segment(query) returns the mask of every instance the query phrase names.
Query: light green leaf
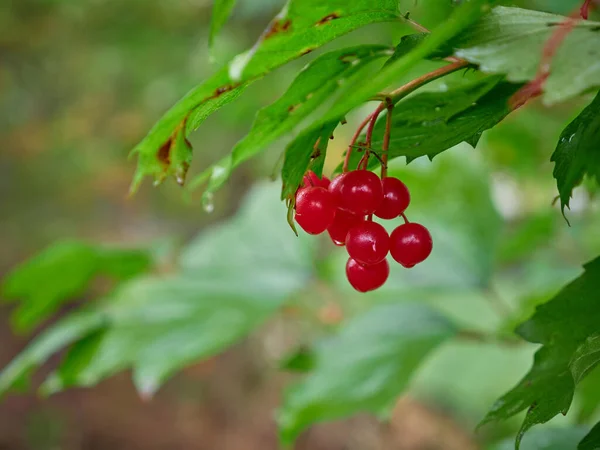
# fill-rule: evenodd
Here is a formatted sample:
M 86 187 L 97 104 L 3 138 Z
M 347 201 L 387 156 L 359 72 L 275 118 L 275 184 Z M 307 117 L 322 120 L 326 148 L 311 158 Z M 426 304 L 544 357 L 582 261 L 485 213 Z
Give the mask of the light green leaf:
M 577 444 L 586 433 L 585 428 L 581 427 L 573 428 L 547 428 L 532 431 L 527 437 L 523 439 L 522 450 L 577 450 Z M 512 439 L 507 439 L 500 444 L 493 447 L 493 450 L 514 450 L 514 443 Z
M 184 166 L 175 164 L 169 150 L 179 131 L 183 130 L 184 138 L 197 129 L 207 116 L 239 96 L 248 85 L 274 69 L 315 49 L 340 36 L 370 23 L 397 20 L 399 16 L 396 0 L 361 0 L 350 2 L 339 0 L 324 2 L 316 0 L 291 0 L 270 24 L 252 49 L 238 56 L 225 67 L 203 83 L 193 89 L 164 115 L 154 126 L 146 137 L 133 151 L 139 157 L 137 170 L 131 187 L 134 192 L 145 176 L 152 176 L 158 184 L 169 174 L 184 175 Z M 206 177 L 220 178 L 229 165 L 223 164 L 212 169 Z
M 472 26 L 448 43 L 448 48 L 454 48 L 457 56 L 479 65 L 481 70 L 488 73 L 505 73 L 508 80 L 517 83 L 533 80 L 537 73 L 545 43 L 556 30 L 558 25 L 567 19 L 565 17 L 526 9 L 498 6 Z M 544 86 L 544 103 L 550 105 L 570 98 L 600 84 L 600 23 L 591 21 L 577 21 L 573 29 L 562 42 L 552 60 L 550 74 Z
M 361 411 L 379 413 L 387 409 L 397 398 L 405 388 L 413 372 L 427 354 L 455 332 L 454 327 L 443 317 L 423 305 L 409 304 L 396 304 L 376 307 L 366 314 L 353 320 L 341 329 L 338 335 L 327 339 L 315 349 L 313 372 L 289 388 L 278 416 L 281 440 L 285 443 L 292 443 L 301 431 L 313 423 L 348 416 Z
M 556 163 L 553 173 L 559 191 L 563 213 L 565 206 L 569 207 L 569 202 L 573 189 L 582 181 L 585 173 L 594 178 L 600 184 L 600 92 L 595 98 L 564 130 L 561 135 L 556 149 L 550 160 Z
M 106 325 L 106 317 L 95 311 L 82 311 L 70 315 L 53 325 L 31 342 L 26 349 L 22 352 L 7 366 L 0 373 L 0 395 L 2 395 L 31 372 L 35 367 L 40 365 L 55 353 L 74 342 L 84 338 L 90 334 Z
M 600 352 L 598 352 L 597 328 L 600 318 L 600 313 L 597 307 L 600 289 L 600 257 L 585 265 L 585 273 L 565 287 L 550 301 L 537 307 L 536 311 L 532 318 L 517 328 L 517 332 L 528 341 L 544 345 L 536 354 L 532 369 L 519 384 L 497 401 L 482 423 L 507 418 L 527 409 L 527 414 L 516 441 L 517 450 L 524 433 L 533 425 L 547 422 L 559 413 L 566 414 L 570 407 L 574 394 L 576 384 L 600 362 Z
M 307 65 L 294 80 L 284 95 L 274 103 L 258 112 L 252 128 L 247 136 L 235 145 L 231 155 L 218 162 L 215 167 L 210 167 L 189 185 L 192 189 L 209 176 L 210 180 L 204 195 L 209 196 L 224 183 L 233 169 L 258 153 L 267 149 L 268 145 L 286 133 L 292 130 L 338 91 L 343 83 L 350 79 L 365 78 L 367 70 L 371 70 L 370 63 L 385 56 L 389 56 L 390 48 L 379 45 L 363 45 L 334 51 L 324 54 Z M 306 167 L 303 160 L 299 165 Z M 328 123 L 325 128 L 331 128 Z
M 63 304 L 83 294 L 94 277 L 98 275 L 108 275 L 118 280 L 130 278 L 147 270 L 151 263 L 150 254 L 146 251 L 135 249 L 124 249 L 96 246 L 81 241 L 59 241 L 16 268 L 5 277 L 2 288 L 4 297 L 18 301 L 18 306 L 13 313 L 12 322 L 15 328 L 20 331 L 30 330 L 48 318 Z
M 210 28 L 209 35 L 209 46 L 211 50 L 214 44 L 214 41 L 217 35 L 227 21 L 236 3 L 236 0 L 214 0 L 213 5 Z

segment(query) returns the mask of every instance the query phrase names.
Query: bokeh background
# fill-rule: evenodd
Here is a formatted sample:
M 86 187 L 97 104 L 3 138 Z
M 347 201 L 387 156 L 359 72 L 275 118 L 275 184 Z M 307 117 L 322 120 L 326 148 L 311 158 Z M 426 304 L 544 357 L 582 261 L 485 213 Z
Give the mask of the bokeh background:
M 210 56 L 207 41 L 211 2 L 205 0 L 2 0 L 0 14 L 0 275 L 57 239 L 70 237 L 129 246 L 179 247 L 206 226 L 217 226 L 233 214 L 257 181 L 277 202 L 278 182 L 268 182 L 286 142 L 277 143 L 260 157 L 242 166 L 215 198 L 213 213 L 204 212 L 196 195 L 187 200 L 172 181 L 155 190 L 148 182 L 134 198 L 127 195 L 135 163 L 127 155 L 162 113 L 184 93 L 254 41 L 281 6 L 281 0 L 241 0 Z M 414 214 L 432 227 L 439 255 L 425 271 L 397 276 L 392 284 L 414 298 L 430 302 L 460 321 L 485 330 L 508 330 L 573 276 L 600 249 L 600 210 L 593 200 L 595 187 L 587 182 L 575 193 L 568 226 L 552 202 L 556 194 L 549 158 L 562 129 L 590 99 L 582 98 L 548 109 L 534 101 L 487 134 L 476 150 L 459 147 L 437 158 L 433 164 L 416 162 L 407 168 L 399 161 L 393 168 L 415 192 Z M 306 293 L 301 311 L 285 312 L 225 354 L 193 366 L 171 380 L 150 403 L 139 399 L 126 372 L 89 389 L 73 390 L 44 399 L 31 395 L 10 396 L 0 402 L 0 450 L 98 449 L 184 449 L 237 450 L 278 448 L 273 413 L 279 403 L 281 389 L 293 376 L 277 372 L 277 362 L 288 349 L 322 335 L 346 317 L 367 309 L 375 302 L 388 301 L 391 290 L 367 298 L 338 287 L 344 259 L 323 242 L 322 279 Z M 474 436 L 473 429 L 492 402 L 522 376 L 529 367 L 534 346 L 455 341 L 438 350 L 417 373 L 408 394 L 400 399 L 389 424 L 382 425 L 366 415 L 315 427 L 302 437 L 297 448 L 314 450 L 377 449 L 420 450 L 484 449 L 513 434 L 518 420 L 490 427 Z M 283 68 L 249 88 L 244 96 L 213 116 L 192 136 L 195 152 L 190 175 L 223 156 L 248 129 L 257 110 L 277 98 L 312 55 Z M 412 17 L 430 28 L 446 18 L 457 0 L 401 0 L 401 10 L 412 10 Z M 383 42 L 392 45 L 409 30 L 403 26 L 389 24 L 366 27 L 327 46 L 325 50 L 352 43 Z M 11 305 L 0 305 L 0 368 L 6 365 L 30 339 L 10 330 Z M 336 132 L 325 171 L 332 171 L 355 122 L 367 109 L 352 114 L 350 124 Z M 569 13 L 580 3 L 574 0 L 522 1 L 504 3 L 561 13 Z M 553 428 L 586 422 L 594 412 L 584 398 L 577 398 L 573 415 L 551 422 Z M 282 204 L 271 220 L 286 221 Z M 430 63 L 423 63 L 414 73 L 426 71 Z M 55 358 L 42 372 L 46 373 L 59 361 Z M 461 82 L 460 74 L 443 82 Z

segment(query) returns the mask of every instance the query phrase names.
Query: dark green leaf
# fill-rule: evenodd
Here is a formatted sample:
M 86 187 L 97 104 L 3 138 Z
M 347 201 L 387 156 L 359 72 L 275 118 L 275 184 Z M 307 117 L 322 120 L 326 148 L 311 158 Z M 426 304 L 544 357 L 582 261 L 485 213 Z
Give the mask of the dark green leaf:
M 233 148 L 232 154 L 216 164 L 217 170 L 210 166 L 198 179 L 203 181 L 210 176 L 209 184 L 204 195 L 209 196 L 223 184 L 233 169 L 243 162 L 264 150 L 274 141 L 294 128 L 337 92 L 343 83 L 350 79 L 366 77 L 366 70 L 370 70 L 369 63 L 389 55 L 390 48 L 380 45 L 364 45 L 337 50 L 323 55 L 307 65 L 292 83 L 285 94 L 273 104 L 259 111 L 250 133 Z M 190 186 L 192 189 L 199 184 L 195 179 Z M 304 160 L 299 163 L 305 166 Z M 330 128 L 329 123 L 325 128 Z
M 413 372 L 427 354 L 454 333 L 454 327 L 443 317 L 422 305 L 404 304 L 383 305 L 350 322 L 335 336 L 326 340 L 315 349 L 314 369 L 305 379 L 294 385 L 288 390 L 278 417 L 281 438 L 284 443 L 292 443 L 300 432 L 313 423 L 351 415 L 360 411 L 381 413 L 389 408 L 405 388 Z
M 201 124 L 208 115 L 238 97 L 249 84 L 276 68 L 311 51 L 344 34 L 371 23 L 395 20 L 399 17 L 396 0 L 360 0 L 356 1 L 334 0 L 326 2 L 315 0 L 292 0 L 272 22 L 252 49 L 238 56 L 229 64 L 203 83 L 193 89 L 175 105 L 159 120 L 146 137 L 132 152 L 139 155 L 138 166 L 131 189 L 135 191 L 145 176 L 152 176 L 158 183 L 171 174 L 183 174 L 183 167 L 175 165 L 169 149 L 179 130 L 184 130 L 184 138 Z M 228 169 L 228 163 L 213 168 L 207 177 L 220 179 L 223 169 Z
M 399 43 L 395 48 L 394 52 L 390 59 L 385 63 L 386 66 L 390 64 L 409 53 L 424 41 L 430 33 L 414 33 L 402 37 Z M 429 58 L 442 58 L 449 55 L 451 52 L 443 49 L 441 50 L 432 52 L 429 56 Z
M 26 331 L 38 325 L 56 311 L 62 304 L 83 294 L 91 281 L 97 275 L 108 275 L 118 279 L 126 279 L 148 270 L 151 262 L 149 252 L 133 249 L 104 248 L 77 241 L 63 241 L 54 244 L 13 270 L 3 281 L 3 294 L 6 298 L 18 300 L 19 304 L 13 314 L 13 324 L 17 330 Z
M 213 5 L 211 21 L 209 35 L 209 46 L 212 50 L 216 36 L 220 31 L 223 26 L 227 21 L 236 2 L 236 0 L 214 0 Z
M 600 368 L 596 367 L 589 374 L 579 385 L 577 391 L 577 402 L 575 403 L 577 407 L 576 416 L 577 423 L 586 423 L 593 417 L 600 407 Z
M 585 174 L 595 178 L 600 184 L 600 92 L 591 103 L 564 130 L 561 135 L 556 149 L 550 160 L 555 163 L 553 174 L 557 182 L 563 212 L 565 206 L 569 207 L 569 201 L 573 190 L 582 180 Z
M 542 348 L 537 352 L 533 367 L 522 381 L 494 405 L 483 422 L 506 418 L 527 409 L 527 414 L 516 441 L 517 449 L 524 433 L 533 425 L 546 422 L 559 413 L 566 414 L 570 408 L 576 384 L 600 362 L 600 353 L 598 349 L 598 324 L 600 320 L 600 312 L 597 307 L 600 293 L 600 257 L 585 265 L 585 273 L 565 287 L 553 299 L 537 308 L 533 317 L 519 327 L 516 332 L 529 341 L 543 344 Z
M 288 146 L 285 151 L 284 164 L 282 168 L 282 199 L 291 198 L 295 193 L 302 181 L 303 174 L 310 168 L 318 175 L 321 175 L 329 140 L 338 122 L 336 121 L 324 125 L 319 129 L 309 129 L 303 132 L 294 139 Z
M 578 445 L 577 450 L 596 450 L 600 449 L 600 423 L 597 423 L 592 429 L 583 439 Z
M 283 359 L 279 365 L 281 369 L 294 372 L 303 372 L 301 373 L 312 371 L 315 365 L 315 356 L 311 348 L 301 347 Z
M 481 70 L 488 73 L 505 73 L 508 80 L 515 83 L 528 81 L 535 78 L 543 51 L 544 45 L 561 22 L 566 21 L 565 17 L 532 10 L 498 6 L 450 42 L 447 46 L 454 48 L 457 56 L 479 65 Z M 573 29 L 562 42 L 552 60 L 550 75 L 544 86 L 544 103 L 551 104 L 565 100 L 581 93 L 592 87 L 600 85 L 600 65 L 594 63 L 600 59 L 600 23 L 591 21 L 577 21 Z
M 510 112 L 508 100 L 517 90 L 519 86 L 501 82 L 496 76 L 482 79 L 454 89 L 442 92 L 427 92 L 415 95 L 397 104 L 393 112 L 391 136 L 388 154 L 389 160 L 405 155 L 409 162 L 421 156 L 427 156 L 431 159 L 440 153 L 464 141 L 476 142 L 481 133 L 497 124 Z M 376 124 L 373 134 L 372 146 L 377 152 L 381 149 L 385 127 L 385 117 L 381 117 Z M 350 167 L 355 167 L 362 155 L 352 154 Z M 373 157 L 368 165 L 372 168 L 378 166 L 380 161 Z

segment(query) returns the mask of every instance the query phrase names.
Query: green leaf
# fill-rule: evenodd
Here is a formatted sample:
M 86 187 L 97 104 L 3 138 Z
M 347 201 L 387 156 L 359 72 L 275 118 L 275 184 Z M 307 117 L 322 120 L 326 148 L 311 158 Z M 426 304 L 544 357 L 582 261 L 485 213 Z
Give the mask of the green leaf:
M 577 448 L 577 450 L 596 450 L 600 449 L 600 423 L 597 423 L 587 435 L 582 439 Z
M 216 36 L 220 31 L 224 25 L 227 21 L 230 15 L 232 10 L 236 3 L 236 0 L 214 0 L 213 5 L 211 21 L 209 35 L 209 46 L 212 50 Z
M 9 299 L 18 300 L 19 304 L 13 313 L 12 322 L 15 328 L 20 331 L 30 330 L 45 320 L 63 304 L 83 294 L 94 277 L 98 275 L 108 275 L 118 280 L 126 279 L 148 270 L 151 260 L 148 252 L 136 249 L 123 249 L 94 246 L 85 242 L 73 241 L 59 241 L 10 272 L 3 281 L 3 296 Z
M 570 407 L 574 394 L 576 384 L 600 362 L 599 341 L 597 327 L 600 317 L 600 312 L 597 307 L 600 289 L 600 257 L 585 265 L 585 273 L 565 287 L 550 301 L 537 307 L 534 316 L 518 327 L 517 332 L 528 341 L 544 345 L 536 354 L 532 369 L 518 385 L 497 401 L 482 423 L 507 418 L 528 408 L 527 414 L 516 441 L 517 450 L 523 435 L 533 425 L 546 422 L 559 413 L 566 414 Z
M 294 293 L 304 288 L 313 276 L 313 248 L 306 239 L 295 238 L 290 232 L 282 213 L 280 222 L 272 218 L 283 212 L 278 197 L 278 186 L 271 184 L 253 188 L 237 215 L 231 220 L 201 234 L 182 252 L 179 275 L 167 277 L 153 276 L 132 280 L 122 285 L 103 301 L 96 303 L 96 309 L 89 313 L 95 320 L 101 321 L 102 326 L 92 327 L 64 341 L 52 343 L 45 333 L 37 341 L 44 349 L 44 358 L 75 341 L 58 370 L 49 377 L 42 387 L 42 392 L 49 394 L 71 386 L 90 386 L 119 371 L 131 368 L 136 386 L 143 396 L 151 396 L 166 379 L 178 370 L 194 362 L 218 353 L 243 338 L 272 314 Z M 23 376 L 23 371 L 42 361 L 41 356 L 33 359 L 29 355 L 40 350 L 28 348 L 15 361 L 25 358 L 28 364 L 18 363 L 15 369 L 11 364 L 1 376 L 0 393 L 14 384 L 14 380 Z
M 173 174 L 178 175 L 181 183 L 185 174 L 185 165 L 176 165 L 171 153 L 172 143 L 181 129 L 184 138 L 197 129 L 207 116 L 239 96 L 248 85 L 276 68 L 321 46 L 342 35 L 368 24 L 398 19 L 397 0 L 360 0 L 349 2 L 342 0 L 323 2 L 316 0 L 291 0 L 270 24 L 252 49 L 240 55 L 210 78 L 193 89 L 164 115 L 155 125 L 146 137 L 132 152 L 139 156 L 137 169 L 132 186 L 132 191 L 136 190 L 145 176 L 152 176 L 158 184 L 167 176 Z M 220 179 L 223 170 L 230 169 L 227 163 L 212 168 L 205 176 Z
M 586 423 L 594 416 L 600 406 L 600 368 L 596 366 L 590 373 L 580 384 L 577 391 L 577 398 L 576 407 L 577 405 L 576 419 L 577 423 Z
M 430 34 L 425 32 L 423 33 L 415 33 L 403 36 L 398 44 L 395 48 L 393 55 L 385 63 L 386 66 L 401 58 L 412 51 L 426 39 Z M 439 51 L 434 51 L 428 57 L 433 59 L 438 58 L 442 58 L 451 54 L 446 50 L 442 49 Z
M 557 182 L 563 212 L 566 205 L 568 208 L 573 189 L 581 182 L 585 174 L 595 178 L 598 183 L 600 182 L 600 92 L 595 98 L 564 130 L 561 135 L 556 149 L 550 160 L 555 163 L 553 174 Z
M 76 341 L 84 338 L 88 335 L 101 328 L 106 324 L 106 317 L 95 311 L 82 311 L 70 315 L 50 327 L 28 345 L 26 349 L 22 352 L 7 366 L 0 372 L 0 396 L 20 382 L 37 366 L 41 365 L 51 356 L 66 346 Z
M 426 355 L 454 333 L 454 327 L 443 317 L 422 305 L 410 304 L 395 304 L 376 307 L 366 314 L 353 320 L 340 330 L 339 334 L 326 340 L 315 349 L 313 372 L 289 388 L 285 396 L 284 403 L 278 414 L 281 438 L 284 443 L 291 444 L 301 432 L 312 423 L 348 416 L 363 410 L 379 414 L 389 408 L 405 388 L 412 374 Z
M 586 433 L 585 427 L 574 427 L 572 428 L 547 428 L 532 431 L 527 437 L 523 439 L 522 450 L 576 450 L 577 444 Z M 493 450 L 514 450 L 514 443 L 512 439 L 507 439 L 500 444 L 493 447 Z
M 432 31 L 429 36 L 425 39 L 411 51 L 385 67 L 371 78 L 367 84 L 362 80 L 358 80 L 354 83 L 348 83 L 344 91 L 343 100 L 335 104 L 314 127 L 346 115 L 350 110 L 363 103 L 373 96 L 385 90 L 388 86 L 393 85 L 400 76 L 424 59 L 429 57 L 446 44 L 451 39 L 470 26 L 480 18 L 489 8 L 489 0 L 470 0 L 461 3 L 444 22 Z
M 508 83 L 499 83 L 499 77 L 489 77 L 453 89 L 441 92 L 427 92 L 415 95 L 397 104 L 393 111 L 392 126 L 388 156 L 389 160 L 405 155 L 408 162 L 425 155 L 431 160 L 438 154 L 464 141 L 476 142 L 483 132 L 497 124 L 509 113 L 508 100 L 519 87 Z M 377 121 L 373 134 L 372 148 L 379 152 L 383 142 L 386 120 L 385 115 Z M 356 167 L 362 155 L 354 151 L 351 157 L 350 167 Z M 381 164 L 377 158 L 372 158 L 368 164 L 371 169 Z
M 330 123 L 324 124 L 320 129 L 307 129 L 296 137 L 288 146 L 285 151 L 284 162 L 282 169 L 282 199 L 293 197 L 302 181 L 303 176 L 310 167 L 317 175 L 321 176 L 330 137 L 338 123 L 338 120 Z
M 564 21 L 565 17 L 532 10 L 498 6 L 446 45 L 450 48 L 454 48 L 456 56 L 478 65 L 481 70 L 488 73 L 499 73 L 506 74 L 508 80 L 517 83 L 533 80 L 536 76 L 545 44 L 556 30 L 558 25 Z M 600 65 L 596 64 L 600 57 L 600 22 L 579 21 L 575 24 L 573 29 L 562 42 L 552 60 L 550 74 L 544 86 L 543 103 L 550 105 L 570 98 L 600 84 Z
M 209 196 L 225 182 L 232 170 L 240 164 L 264 150 L 279 137 L 292 130 L 338 91 L 343 83 L 349 79 L 364 78 L 371 62 L 389 55 L 390 48 L 380 45 L 363 45 L 334 51 L 324 54 L 307 65 L 294 80 L 284 95 L 271 105 L 259 111 L 249 134 L 234 146 L 231 155 L 216 164 L 217 169 L 210 167 L 189 186 L 193 188 L 210 176 L 210 181 L 204 195 Z M 329 129 L 331 124 L 326 124 L 325 128 Z

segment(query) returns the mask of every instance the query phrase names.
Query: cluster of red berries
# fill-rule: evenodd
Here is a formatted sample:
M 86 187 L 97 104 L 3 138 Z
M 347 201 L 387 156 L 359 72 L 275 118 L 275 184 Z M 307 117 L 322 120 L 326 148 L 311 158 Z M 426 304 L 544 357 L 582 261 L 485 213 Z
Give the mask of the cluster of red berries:
M 375 173 L 365 170 L 356 170 L 340 174 L 331 181 L 326 177 L 320 178 L 311 170 L 304 176 L 302 185 L 296 193 L 295 212 L 295 220 L 302 229 L 310 234 L 317 235 L 327 230 L 334 244 L 340 246 L 345 246 L 350 257 L 346 265 L 346 274 L 349 282 L 358 292 L 366 292 L 374 290 L 382 286 L 389 276 L 389 265 L 386 258 L 389 251 L 394 260 L 408 269 L 425 260 L 432 251 L 432 238 L 427 229 L 420 224 L 408 222 L 404 213 L 410 202 L 410 194 L 403 182 L 396 178 L 390 177 L 379 178 Z M 388 220 L 402 216 L 406 222 L 399 226 L 389 235 L 382 225 L 372 220 L 373 215 L 379 218 Z

